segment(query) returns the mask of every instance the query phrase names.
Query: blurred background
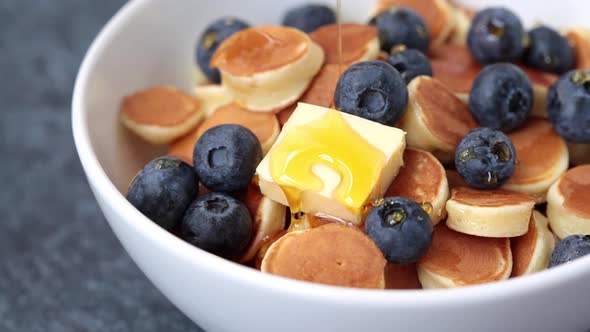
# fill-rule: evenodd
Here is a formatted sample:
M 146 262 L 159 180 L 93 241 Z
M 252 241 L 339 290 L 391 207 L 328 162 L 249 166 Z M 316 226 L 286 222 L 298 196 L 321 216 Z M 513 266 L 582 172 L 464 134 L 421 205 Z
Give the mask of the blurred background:
M 142 274 L 127 255 L 108 227 L 91 194 L 75 151 L 71 130 L 70 111 L 72 91 L 76 73 L 86 50 L 102 26 L 127 1 L 119 0 L 0 0 L 0 71 L 2 79 L 0 91 L 0 332 L 73 331 L 152 331 L 183 332 L 202 331 L 177 310 Z

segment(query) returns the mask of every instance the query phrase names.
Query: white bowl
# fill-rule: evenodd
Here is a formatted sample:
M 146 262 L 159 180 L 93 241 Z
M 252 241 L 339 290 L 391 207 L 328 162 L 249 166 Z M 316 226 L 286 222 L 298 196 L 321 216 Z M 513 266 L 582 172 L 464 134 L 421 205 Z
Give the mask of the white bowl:
M 173 84 L 190 92 L 192 80 L 193 47 L 196 39 L 207 23 L 220 16 L 230 14 L 238 15 L 253 24 L 276 23 L 286 8 L 300 1 L 264 1 L 132 0 L 107 25 L 93 43 L 81 67 L 76 83 L 73 102 L 73 128 L 77 149 L 91 187 L 102 210 L 113 230 L 131 256 L 152 282 L 184 313 L 208 331 L 390 331 L 394 330 L 431 331 L 449 330 L 460 331 L 580 331 L 590 328 L 590 257 L 541 273 L 504 282 L 452 290 L 406 291 L 380 291 L 348 289 L 294 281 L 272 276 L 222 259 L 193 247 L 155 225 L 128 203 L 123 194 L 132 176 L 146 162 L 159 153 L 123 130 L 116 119 L 121 97 L 138 89 L 157 84 Z M 343 0 L 344 18 L 365 21 L 370 1 Z

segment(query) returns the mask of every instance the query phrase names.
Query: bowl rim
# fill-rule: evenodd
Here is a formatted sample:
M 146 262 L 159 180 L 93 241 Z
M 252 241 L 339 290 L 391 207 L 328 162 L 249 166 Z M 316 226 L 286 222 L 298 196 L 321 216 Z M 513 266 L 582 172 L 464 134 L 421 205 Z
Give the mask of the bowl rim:
M 155 0 L 135 0 L 125 3 L 100 31 L 93 41 L 84 57 L 75 81 L 72 104 L 72 129 L 77 152 L 84 170 L 96 196 L 100 197 L 128 223 L 130 227 L 158 245 L 163 250 L 191 261 L 197 262 L 205 269 L 217 274 L 224 274 L 230 281 L 256 288 L 264 288 L 286 296 L 301 298 L 321 298 L 323 302 L 344 303 L 354 298 L 355 305 L 361 305 L 418 307 L 438 305 L 464 305 L 477 302 L 496 300 L 500 297 L 510 297 L 533 293 L 590 274 L 590 256 L 582 258 L 574 262 L 522 277 L 487 284 L 451 289 L 387 290 L 373 290 L 338 287 L 294 280 L 263 273 L 257 270 L 226 260 L 194 247 L 155 224 L 133 207 L 109 179 L 97 158 L 89 136 L 86 110 L 84 106 L 90 80 L 99 57 L 107 51 L 110 41 L 133 15 Z

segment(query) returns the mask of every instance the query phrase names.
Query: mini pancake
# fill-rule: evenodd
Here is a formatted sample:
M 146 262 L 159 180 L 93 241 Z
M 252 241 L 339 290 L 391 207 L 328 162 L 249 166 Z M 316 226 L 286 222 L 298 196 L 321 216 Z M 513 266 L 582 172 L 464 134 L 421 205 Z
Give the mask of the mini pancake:
M 340 66 L 336 64 L 325 64 L 316 76 L 306 91 L 298 101 L 301 102 L 324 107 L 332 107 L 334 93 L 340 76 Z M 293 104 L 277 114 L 281 126 L 285 124 L 298 105 L 297 104 Z M 342 70 L 346 70 L 347 67 L 343 66 Z
M 551 123 L 547 120 L 540 118 L 532 117 L 522 126 L 508 135 L 515 147 L 518 160 L 514 174 L 502 188 L 539 196 L 544 198 L 549 188 L 568 168 L 569 163 L 568 150 L 565 141 L 554 131 Z
M 207 84 L 203 85 L 199 85 L 194 88 L 194 93 L 195 99 L 199 102 L 204 113 L 206 118 L 210 116 L 220 107 L 228 104 L 232 102 L 232 97 L 226 90 L 222 85 L 212 84 Z
M 567 144 L 568 146 L 570 163 L 574 165 L 590 164 L 590 143 L 576 143 L 568 142 Z
M 385 289 L 422 289 L 418 276 L 416 264 L 400 265 L 388 263 L 385 268 Z
M 447 0 L 422 0 L 418 1 L 414 0 L 379 0 L 373 11 L 375 15 L 385 11 L 395 6 L 405 7 L 415 10 L 425 21 L 429 30 L 432 45 L 438 45 L 446 42 L 455 24 L 454 10 Z
M 195 127 L 203 119 L 204 115 L 198 102 L 192 97 L 180 90 L 175 88 L 162 86 L 145 89 L 125 97 L 122 102 L 120 109 L 120 119 L 124 126 L 145 140 L 154 144 L 166 144 L 185 134 Z
M 531 115 L 536 116 L 547 118 L 548 117 L 547 110 L 547 97 L 549 89 L 559 78 L 558 76 L 553 74 L 544 72 L 534 69 L 519 65 L 520 69 L 522 69 L 527 75 L 531 81 L 533 88 L 534 96 L 533 109 Z
M 439 80 L 459 97 L 462 101 L 467 102 L 472 85 L 482 68 L 480 64 L 472 57 L 468 48 L 462 45 L 452 44 L 435 47 L 431 49 L 429 54 L 433 71 L 433 77 Z
M 260 26 L 239 31 L 224 41 L 215 53 L 211 61 L 211 66 L 220 69 L 223 85 L 238 104 L 243 107 L 252 111 L 271 112 L 280 110 L 296 101 L 303 94 L 314 77 L 320 69 L 324 61 L 324 51 L 304 33 L 294 28 L 278 26 Z
M 270 246 L 262 262 L 261 269 L 264 272 L 299 280 L 338 286 L 362 288 L 384 289 L 384 271 L 386 262 L 381 251 L 371 239 L 357 228 L 336 224 L 328 224 L 323 226 L 307 230 L 288 233 Z
M 251 215 L 253 223 L 253 238 L 246 251 L 239 262 L 247 262 L 253 259 L 265 240 L 279 233 L 284 228 L 286 213 L 286 207 L 262 195 L 257 185 L 251 184 L 248 188 L 244 199 L 243 200 L 247 207 Z
M 586 69 L 590 68 L 590 29 L 580 28 L 573 29 L 565 30 L 564 34 L 574 49 L 576 60 L 576 68 L 581 69 Z
M 449 187 L 444 168 L 440 163 L 431 153 L 417 149 L 411 148 L 407 148 L 404 152 L 404 164 L 400 171 L 385 194 L 384 197 L 399 196 L 406 197 L 420 203 L 429 203 L 427 211 L 434 225 L 446 216 L 445 204 L 449 196 Z
M 455 231 L 476 236 L 502 238 L 520 236 L 527 232 L 530 219 L 536 201 L 534 196 L 506 190 L 493 190 L 485 191 L 462 187 L 453 190 L 451 199 L 447 202 L 446 207 L 448 213 L 447 226 Z
M 516 277 L 540 271 L 547 268 L 551 254 L 555 246 L 555 240 L 554 236 L 548 227 L 548 219 L 539 212 L 535 210 L 532 215 L 527 233 L 519 237 L 511 238 L 511 248 L 513 259 L 513 267 L 511 277 Z
M 471 25 L 471 22 L 475 14 L 475 11 L 464 7 L 461 7 L 457 5 L 453 5 L 455 20 L 454 25 L 449 38 L 448 42 L 453 44 L 466 45 L 468 33 Z
M 266 238 L 262 241 L 259 249 L 255 257 L 253 264 L 255 269 L 261 270 L 261 267 L 263 259 L 271 245 L 273 244 L 285 235 L 287 232 L 286 230 L 282 230 L 280 231 L 274 235 Z
M 590 165 L 581 165 L 573 168 L 569 170 L 557 181 L 553 184 L 548 193 L 547 200 L 547 214 L 549 218 L 551 228 L 556 235 L 561 239 L 574 234 L 590 234 Z
M 512 270 L 512 256 L 509 238 L 484 238 L 461 233 L 454 231 L 442 223 L 434 228 L 432 245 L 426 255 L 417 262 L 419 280 L 423 288 L 427 289 L 436 288 L 452 288 L 486 283 L 508 279 Z
M 470 91 L 474 81 L 483 67 L 472 57 L 468 48 L 463 45 L 454 45 L 450 44 L 436 47 L 430 51 L 431 64 L 433 69 L 433 77 L 438 79 L 459 97 L 464 103 L 468 101 Z M 546 100 L 549 87 L 559 78 L 556 75 L 521 66 L 519 66 L 527 75 L 531 81 L 534 92 L 533 115 L 547 117 L 546 110 Z
M 359 62 L 364 61 L 376 60 L 380 52 L 380 44 L 376 27 L 371 25 L 350 23 L 341 24 L 342 42 L 342 64 L 349 65 Z M 318 44 L 324 51 L 326 64 L 340 64 L 338 45 L 338 24 L 329 24 L 321 27 L 309 34 L 310 39 Z
M 427 76 L 419 76 L 411 81 L 408 87 L 409 99 L 406 111 L 399 124 L 407 133 L 406 139 L 409 146 L 431 152 L 444 163 L 453 161 L 456 147 L 462 138 L 472 129 L 476 128 L 477 124 L 468 109 L 467 105 L 460 100 L 438 80 Z
M 236 104 L 232 103 L 219 108 L 199 126 L 189 134 L 173 142 L 169 147 L 168 154 L 180 157 L 186 160 L 190 160 L 192 165 L 194 147 L 197 141 L 205 131 L 218 125 L 227 124 L 238 124 L 247 128 L 253 132 L 259 140 L 261 144 L 263 155 L 267 153 L 270 148 L 277 138 L 280 132 L 280 127 L 275 114 L 271 113 L 252 112 L 242 108 Z

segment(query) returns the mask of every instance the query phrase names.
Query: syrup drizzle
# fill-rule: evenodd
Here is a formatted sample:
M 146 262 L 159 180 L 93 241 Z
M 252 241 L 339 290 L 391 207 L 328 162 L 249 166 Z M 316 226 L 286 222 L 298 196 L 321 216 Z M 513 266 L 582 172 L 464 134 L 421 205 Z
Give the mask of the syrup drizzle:
M 338 43 L 338 55 L 339 73 L 342 74 L 342 65 L 343 61 L 342 54 L 342 32 L 341 11 L 341 0 L 336 0 L 336 11 L 337 21 L 338 31 L 337 35 Z

